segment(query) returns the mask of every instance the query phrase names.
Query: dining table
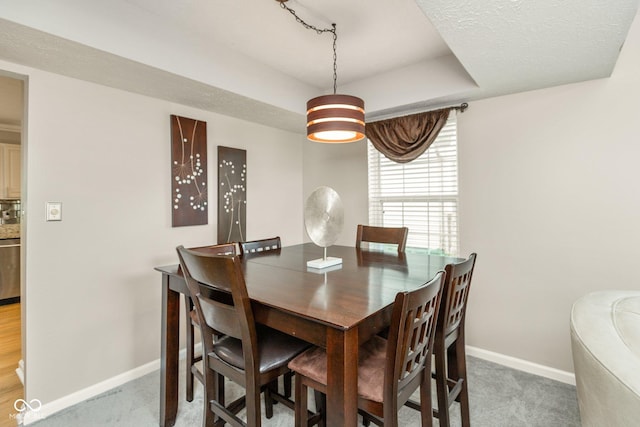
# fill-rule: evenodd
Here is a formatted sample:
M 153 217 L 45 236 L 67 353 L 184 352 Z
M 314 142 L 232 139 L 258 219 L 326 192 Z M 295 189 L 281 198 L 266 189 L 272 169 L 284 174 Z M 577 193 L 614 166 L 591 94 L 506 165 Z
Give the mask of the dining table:
M 357 391 L 358 347 L 390 325 L 393 303 L 398 292 L 412 290 L 431 280 L 448 263 L 461 261 L 457 258 L 428 254 L 426 250 L 409 250 L 403 253 L 375 248 L 359 249 L 347 246 L 331 246 L 326 249 L 329 256 L 343 260 L 340 264 L 322 269 L 307 267 L 307 261 L 323 258 L 325 248 L 308 243 L 242 256 L 241 264 L 254 315 L 255 321 L 326 349 L 328 357 L 326 408 L 326 425 L 352 427 L 358 425 Z M 188 287 L 177 264 L 154 268 L 162 274 L 161 378 L 160 427 L 173 426 L 177 417 L 180 307 L 180 294 L 188 295 Z

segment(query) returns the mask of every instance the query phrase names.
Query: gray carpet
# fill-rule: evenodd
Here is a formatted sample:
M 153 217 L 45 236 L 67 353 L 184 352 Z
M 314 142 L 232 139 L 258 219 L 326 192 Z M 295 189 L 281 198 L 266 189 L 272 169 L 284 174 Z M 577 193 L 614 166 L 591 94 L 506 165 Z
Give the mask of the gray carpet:
M 522 426 L 559 427 L 580 426 L 575 387 L 512 369 L 476 358 L 468 357 L 471 423 L 475 427 L 518 427 Z M 95 427 L 108 426 L 155 427 L 159 425 L 159 371 L 152 373 L 32 424 L 37 427 Z M 176 427 L 201 426 L 202 408 L 202 386 L 197 383 L 194 401 L 190 403 L 184 399 L 184 373 L 180 373 L 180 397 Z M 263 425 L 281 427 L 293 425 L 293 412 L 281 404 L 274 406 L 274 417 L 268 421 L 263 415 Z M 399 413 L 399 426 L 420 426 L 418 412 L 405 407 Z M 460 426 L 460 417 L 456 402 L 451 409 L 454 426 Z M 231 399 L 242 390 L 231 385 L 228 392 Z M 313 405 L 313 397 L 308 401 Z

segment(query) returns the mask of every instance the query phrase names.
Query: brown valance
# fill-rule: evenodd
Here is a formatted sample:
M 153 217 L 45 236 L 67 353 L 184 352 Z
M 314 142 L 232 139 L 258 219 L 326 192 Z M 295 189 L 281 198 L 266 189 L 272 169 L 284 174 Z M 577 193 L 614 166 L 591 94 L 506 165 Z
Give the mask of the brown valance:
M 399 163 L 408 163 L 423 154 L 436 138 L 443 127 L 446 123 L 449 116 L 450 108 L 420 113 L 368 123 L 365 129 L 367 137 L 374 147 L 392 161 Z

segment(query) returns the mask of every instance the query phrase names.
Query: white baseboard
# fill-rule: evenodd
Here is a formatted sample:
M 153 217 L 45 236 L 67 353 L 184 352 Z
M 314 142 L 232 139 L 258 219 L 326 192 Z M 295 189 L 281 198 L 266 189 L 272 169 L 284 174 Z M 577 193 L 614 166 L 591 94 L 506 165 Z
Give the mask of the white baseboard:
M 47 417 L 55 413 L 103 393 L 114 388 L 141 377 L 160 368 L 160 358 L 144 365 L 58 399 L 44 404 L 36 411 L 28 411 L 22 418 L 23 425 L 28 425 Z M 475 347 L 467 346 L 467 355 L 475 357 L 502 365 L 529 373 L 565 383 L 575 385 L 575 374 L 509 356 L 504 355 Z M 181 349 L 179 359 L 184 359 L 186 355 L 186 349 Z M 196 353 L 201 349 L 201 343 L 196 343 L 195 347 Z
M 160 369 L 161 362 L 159 358 L 153 361 L 86 388 L 73 393 L 51 402 L 42 405 L 35 411 L 28 411 L 21 416 L 22 424 L 25 426 L 40 420 L 69 407 L 87 400 L 107 391 L 143 376 L 149 373 Z M 186 349 L 181 349 L 179 353 L 179 359 L 186 359 Z M 194 344 L 194 350 L 196 354 L 201 351 L 201 342 Z
M 24 363 L 22 359 L 20 359 L 18 363 L 18 367 L 15 371 L 20 380 L 24 387 Z
M 23 416 L 23 425 L 28 425 L 45 418 L 55 413 L 96 396 L 107 391 L 143 376 L 160 368 L 160 359 L 158 359 L 93 385 L 50 402 L 43 403 L 37 411 L 28 411 Z M 184 354 L 184 349 L 180 354 Z
M 576 382 L 574 374 L 569 372 L 560 370 L 521 359 L 470 346 L 466 346 L 467 355 L 492 362 L 529 373 L 547 378 L 575 386 Z

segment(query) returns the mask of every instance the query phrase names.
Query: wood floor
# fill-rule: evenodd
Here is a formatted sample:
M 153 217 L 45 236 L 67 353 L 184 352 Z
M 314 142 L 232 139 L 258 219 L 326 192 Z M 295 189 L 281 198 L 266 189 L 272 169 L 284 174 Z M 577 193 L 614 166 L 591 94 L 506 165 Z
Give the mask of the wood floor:
M 24 397 L 23 385 L 16 374 L 15 370 L 21 357 L 21 332 L 20 303 L 0 306 L 0 427 L 16 427 L 14 403 L 16 400 Z

